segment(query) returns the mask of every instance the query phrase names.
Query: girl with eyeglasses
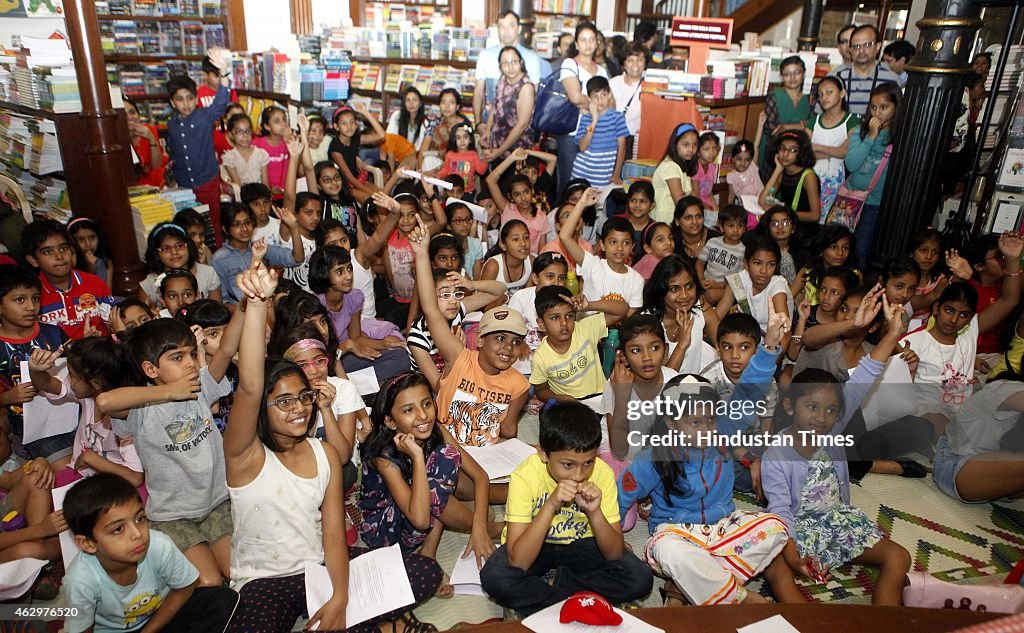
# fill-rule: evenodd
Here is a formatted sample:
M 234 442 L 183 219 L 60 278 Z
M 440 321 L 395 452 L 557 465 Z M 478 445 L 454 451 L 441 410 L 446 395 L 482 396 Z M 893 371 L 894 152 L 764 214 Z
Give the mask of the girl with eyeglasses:
M 814 105 L 809 96 L 802 93 L 806 68 L 802 59 L 796 55 L 785 58 L 781 63 L 780 71 L 783 85 L 770 91 L 765 100 L 764 121 L 755 142 L 758 147 L 759 167 L 762 179 L 767 181 L 775 165 L 768 151 L 768 146 L 771 139 L 788 130 L 801 130 L 805 128 L 806 122 L 812 118 Z
M 807 239 L 816 234 L 821 215 L 819 181 L 814 169 L 816 160 L 811 140 L 806 131 L 802 130 L 787 130 L 771 140 L 768 147 L 768 158 L 774 166 L 774 170 L 759 198 L 758 202 L 763 209 L 776 205 L 783 205 L 795 211 L 800 222 L 800 232 Z
M 137 296 L 155 310 L 161 307 L 157 278 L 168 270 L 177 269 L 187 270 L 193 274 L 197 281 L 198 298 L 206 298 L 223 301 L 220 278 L 212 266 L 197 263 L 198 251 L 194 242 L 183 228 L 171 222 L 157 224 L 149 234 L 144 259 L 149 273 L 140 283 Z
M 252 241 L 256 222 L 254 212 L 248 207 L 239 203 L 230 202 L 222 204 L 221 217 L 223 233 L 225 237 L 224 245 L 213 255 L 211 264 L 220 279 L 224 294 L 224 303 L 230 305 L 238 304 L 242 297 L 235 283 L 237 275 L 247 269 L 255 252 L 270 266 L 284 268 L 294 267 L 305 261 L 305 254 L 295 214 L 281 209 L 282 222 L 292 237 L 288 248 L 278 245 L 267 245 L 266 238 Z
M 225 152 L 221 160 L 226 169 L 230 182 L 241 185 L 258 182 L 269 187 L 268 167 L 270 158 L 266 150 L 253 144 L 253 131 L 251 121 L 247 114 L 239 113 L 231 117 L 228 122 L 228 130 L 233 142 L 233 148 Z
M 755 230 L 757 234 L 770 236 L 779 246 L 781 254 L 779 265 L 779 274 L 785 277 L 790 286 L 791 292 L 795 297 L 803 288 L 803 279 L 797 275 L 805 263 L 805 255 L 796 238 L 796 230 L 799 219 L 796 213 L 788 207 L 777 206 L 770 209 L 763 214 L 757 224 Z
M 257 260 L 237 281 L 248 302 L 239 354 L 240 375 L 231 418 L 224 436 L 224 458 L 234 526 L 231 556 L 231 574 L 234 586 L 240 589 L 240 603 L 232 623 L 232 631 L 289 632 L 306 607 L 304 566 L 325 563 L 332 583 L 332 597 L 317 612 L 309 614 L 311 626 L 324 630 L 374 631 L 379 623 L 396 619 L 401 613 L 388 614 L 355 627 L 346 627 L 349 552 L 344 537 L 342 459 L 334 445 L 307 436 L 320 416 L 333 417 L 330 399 L 313 388 L 303 370 L 293 362 L 279 361 L 266 367 L 265 331 L 271 298 L 277 286 L 277 275 Z

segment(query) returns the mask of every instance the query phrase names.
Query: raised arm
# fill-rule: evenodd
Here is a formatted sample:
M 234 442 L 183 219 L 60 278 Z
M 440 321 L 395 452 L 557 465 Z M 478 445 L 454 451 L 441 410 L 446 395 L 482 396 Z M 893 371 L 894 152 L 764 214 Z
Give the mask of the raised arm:
M 978 314 L 979 332 L 983 333 L 1000 324 L 1013 310 L 1019 303 L 1021 293 L 1020 289 L 1021 273 L 1020 259 L 1024 245 L 1024 241 L 1018 233 L 1003 233 L 998 239 L 998 250 L 1004 256 L 1005 272 L 1001 294 L 997 301 Z
M 289 154 L 289 160 L 286 172 L 286 176 L 283 203 L 284 208 L 291 209 L 295 209 L 297 171 L 298 167 L 301 162 L 301 156 L 304 149 L 302 141 L 297 136 L 293 136 L 287 140 L 287 146 Z M 317 194 L 318 192 L 315 182 L 309 182 L 307 178 L 307 185 L 312 193 Z
M 378 254 L 386 243 L 389 236 L 397 224 L 400 214 L 400 208 L 397 202 L 382 192 L 375 192 L 372 198 L 377 205 L 388 209 L 389 213 L 378 225 L 375 231 L 359 244 L 355 251 L 355 256 L 362 267 L 369 268 Z
M 50 394 L 57 394 L 61 392 L 63 386 L 60 380 L 48 372 L 54 368 L 57 359 L 63 354 L 63 345 L 56 350 L 46 350 L 38 348 L 32 350 L 28 363 L 32 385 L 38 390 Z
M 485 181 L 491 194 L 499 213 L 503 211 L 509 202 L 501 190 L 499 183 L 502 176 L 507 169 L 516 161 L 526 159 L 525 151 L 522 151 L 518 148 L 511 153 L 486 177 Z
M 597 203 L 600 193 L 597 189 L 589 188 L 580 198 L 568 217 L 562 224 L 559 237 L 565 251 L 573 261 L 582 264 L 586 253 L 579 245 L 574 235 L 576 226 L 581 220 L 582 214 L 586 208 Z
M 211 376 L 216 382 L 220 382 L 224 377 L 232 363 L 232 359 L 238 350 L 243 327 L 244 313 L 246 309 L 246 301 L 243 297 L 239 302 L 238 307 L 224 330 L 219 348 L 209 363 L 208 370 Z
M 386 137 L 386 131 L 369 111 L 364 102 L 357 102 L 353 104 L 353 109 L 365 118 L 369 123 L 373 130 L 373 134 L 365 134 L 361 136 L 361 142 L 362 144 L 371 146 L 384 141 Z
M 261 259 L 254 257 L 248 269 L 238 275 L 237 284 L 247 303 L 245 311 L 239 310 L 235 314 L 244 314 L 241 335 L 242 341 L 238 348 L 239 381 L 233 397 L 233 403 L 223 443 L 229 478 L 244 477 L 252 468 L 254 459 L 262 455 L 256 429 L 256 424 L 261 408 L 266 405 L 263 401 L 264 379 L 264 364 L 266 360 L 266 327 L 269 305 L 277 284 L 277 274 L 264 265 Z
M 464 345 L 453 333 L 447 320 L 437 305 L 436 289 L 428 253 L 429 233 L 421 218 L 417 215 L 417 226 L 408 237 L 414 254 L 417 290 L 420 300 L 420 306 L 435 345 L 447 364 L 451 366 L 465 349 Z

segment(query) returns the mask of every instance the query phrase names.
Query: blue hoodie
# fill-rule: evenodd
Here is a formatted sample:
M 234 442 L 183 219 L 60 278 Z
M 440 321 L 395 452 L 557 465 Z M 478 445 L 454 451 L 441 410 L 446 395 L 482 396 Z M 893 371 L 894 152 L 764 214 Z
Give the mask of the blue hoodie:
M 647 448 L 637 456 L 621 477 L 618 483 L 620 513 L 624 514 L 634 502 L 649 495 L 653 501 L 649 524 L 652 535 L 661 523 L 682 523 L 713 524 L 735 511 L 733 496 L 734 475 L 730 448 L 717 447 L 676 449 L 684 463 L 685 478 L 676 483 L 682 494 L 672 493 L 666 503 L 662 480 L 654 465 L 652 449 Z M 741 376 L 729 401 L 756 401 L 764 397 L 776 369 L 776 362 L 779 352 L 771 352 L 760 346 Z M 747 429 L 756 416 L 756 411 L 733 420 L 727 415 L 719 415 L 716 420 L 718 434 L 729 434 Z

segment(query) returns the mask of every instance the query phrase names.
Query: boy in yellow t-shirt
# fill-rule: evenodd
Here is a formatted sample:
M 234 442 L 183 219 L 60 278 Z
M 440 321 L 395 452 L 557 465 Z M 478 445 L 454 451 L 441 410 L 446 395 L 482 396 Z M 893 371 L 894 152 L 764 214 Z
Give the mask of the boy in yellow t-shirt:
M 583 293 L 574 296 L 563 286 L 548 286 L 537 291 L 535 305 L 538 318 L 538 328 L 544 331 L 545 336 L 532 358 L 530 382 L 535 386 L 535 395 L 540 400 L 581 401 L 595 409 L 599 407 L 606 380 L 602 367 L 599 351 L 599 341 L 608 335 L 608 324 L 621 320 L 630 309 L 624 301 L 613 299 L 589 302 Z M 589 309 L 599 313 L 577 321 L 577 315 Z
M 511 475 L 505 517 L 507 524 L 502 544 L 488 560 L 481 572 L 482 588 L 500 604 L 528 615 L 564 600 L 578 591 L 593 591 L 615 604 L 644 598 L 651 591 L 653 579 L 650 569 L 625 547 L 620 524 L 615 477 L 609 466 L 596 457 L 602 436 L 598 415 L 579 402 L 554 402 L 545 406 L 540 415 L 540 452 L 524 461 Z M 550 569 L 560 569 L 553 585 L 549 585 L 544 576 Z

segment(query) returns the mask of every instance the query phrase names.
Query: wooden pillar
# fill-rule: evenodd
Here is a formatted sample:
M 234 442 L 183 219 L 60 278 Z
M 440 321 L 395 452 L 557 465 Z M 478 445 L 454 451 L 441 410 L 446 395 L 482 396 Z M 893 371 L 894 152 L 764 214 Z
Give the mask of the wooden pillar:
M 970 71 L 969 57 L 976 32 L 981 25 L 979 7 L 971 0 L 928 0 L 924 18 L 916 23 L 921 32 L 916 55 L 906 66 L 908 80 L 895 121 L 894 147 L 888 170 L 873 246 L 872 263 L 879 263 L 886 258 L 903 254 L 911 237 L 930 222 L 938 205 L 940 176 L 963 93 L 963 75 Z
M 116 126 L 117 114 L 111 104 L 95 7 L 91 0 L 64 0 L 65 19 L 82 105 L 81 117 L 86 131 L 86 143 L 83 149 L 93 169 L 94 187 L 92 193 L 99 211 L 99 222 L 111 246 L 114 270 L 113 289 L 116 295 L 132 295 L 144 275 L 138 252 L 127 189 L 128 184 L 122 166 L 128 148 L 119 143 Z
M 798 38 L 798 49 L 801 51 L 813 51 L 818 46 L 823 7 L 823 0 L 804 0 L 801 23 L 800 34 Z
M 312 0 L 289 0 L 290 7 L 291 27 L 292 33 L 299 35 L 307 35 L 312 34 L 313 30 L 312 5 Z

